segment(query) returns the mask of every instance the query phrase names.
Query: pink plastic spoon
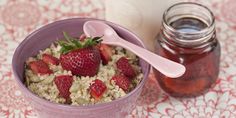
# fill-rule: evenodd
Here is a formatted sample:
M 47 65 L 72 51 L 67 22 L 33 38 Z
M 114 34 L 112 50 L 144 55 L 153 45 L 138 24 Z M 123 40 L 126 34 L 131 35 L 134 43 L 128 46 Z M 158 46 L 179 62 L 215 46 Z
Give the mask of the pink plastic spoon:
M 178 63 L 172 61 L 168 59 L 164 58 L 149 51 L 136 45 L 129 42 L 125 40 L 118 36 L 118 35 L 114 30 L 113 28 L 101 21 L 89 21 L 85 23 L 83 27 L 84 33 L 88 36 L 96 37 L 97 36 L 103 36 L 103 40 L 102 43 L 110 45 L 113 45 L 120 46 L 127 49 L 131 51 L 138 56 L 150 64 L 156 69 L 163 74 L 169 77 L 174 78 L 180 77 L 180 76 L 184 74 L 186 69 L 185 68 L 184 66 Z

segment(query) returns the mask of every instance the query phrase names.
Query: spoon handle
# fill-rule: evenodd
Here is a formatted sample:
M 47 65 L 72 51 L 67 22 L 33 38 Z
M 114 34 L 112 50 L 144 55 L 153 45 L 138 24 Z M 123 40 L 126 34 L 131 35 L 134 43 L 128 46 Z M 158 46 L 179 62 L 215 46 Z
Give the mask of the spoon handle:
M 139 57 L 141 58 L 150 64 L 156 69 L 163 74 L 167 76 L 172 78 L 176 78 L 181 76 L 185 73 L 185 69 L 186 70 L 184 66 L 180 64 L 170 60 L 162 57 L 147 50 L 129 42 L 119 37 L 116 38 L 119 38 L 116 42 L 117 45 L 125 48 L 131 51 Z

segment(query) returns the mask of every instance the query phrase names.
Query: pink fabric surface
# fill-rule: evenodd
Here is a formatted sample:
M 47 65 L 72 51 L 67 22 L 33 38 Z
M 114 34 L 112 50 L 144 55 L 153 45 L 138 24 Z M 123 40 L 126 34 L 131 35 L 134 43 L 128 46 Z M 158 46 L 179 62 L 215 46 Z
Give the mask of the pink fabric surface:
M 148 117 L 152 118 L 163 117 L 168 117 L 179 118 L 186 117 L 193 118 L 203 117 L 208 118 L 212 117 L 217 118 L 232 118 L 236 117 L 236 53 L 236 0 L 190 0 L 201 3 L 209 7 L 213 11 L 216 16 L 217 35 L 222 47 L 221 68 L 220 74 L 216 86 L 204 95 L 195 98 L 187 99 L 178 99 L 170 97 L 163 92 L 159 87 L 156 81 L 155 81 L 152 73 L 150 74 L 150 78 L 138 102 L 138 105 L 129 117 L 137 117 L 141 118 Z M 31 106 L 25 101 L 14 80 L 11 69 L 11 60 L 14 50 L 21 41 L 31 32 L 37 28 L 56 20 L 75 17 L 85 17 L 104 18 L 104 0 L 40 0 L 36 1 L 30 0 L 0 0 L 0 118 L 22 118 L 26 117 L 33 118 L 37 118 L 37 114 Z

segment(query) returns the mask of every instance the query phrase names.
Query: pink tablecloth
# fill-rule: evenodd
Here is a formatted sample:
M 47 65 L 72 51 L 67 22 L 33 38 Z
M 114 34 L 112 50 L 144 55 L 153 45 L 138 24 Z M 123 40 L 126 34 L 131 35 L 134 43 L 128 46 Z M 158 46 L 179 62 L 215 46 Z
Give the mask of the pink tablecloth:
M 221 69 L 217 85 L 213 88 L 205 95 L 190 99 L 176 99 L 168 96 L 161 91 L 152 74 L 150 74 L 150 78 L 143 93 L 138 102 L 138 106 L 129 117 L 174 117 L 178 118 L 187 117 L 203 117 L 208 118 L 212 117 L 217 118 L 219 117 L 230 118 L 236 117 L 236 60 L 235 62 L 236 54 L 236 0 L 199 0 L 198 2 L 205 4 L 211 9 L 212 9 L 216 16 L 218 38 L 222 46 Z M 36 113 L 28 103 L 28 102 L 23 99 L 22 94 L 18 89 L 12 75 L 11 66 L 11 60 L 14 50 L 17 46 L 24 38 L 30 32 L 43 25 L 58 20 L 73 17 L 89 17 L 104 18 L 104 0 L 46 0 L 38 0 L 37 2 L 33 0 L 0 0 L 0 118 L 4 117 L 11 118 L 37 117 Z

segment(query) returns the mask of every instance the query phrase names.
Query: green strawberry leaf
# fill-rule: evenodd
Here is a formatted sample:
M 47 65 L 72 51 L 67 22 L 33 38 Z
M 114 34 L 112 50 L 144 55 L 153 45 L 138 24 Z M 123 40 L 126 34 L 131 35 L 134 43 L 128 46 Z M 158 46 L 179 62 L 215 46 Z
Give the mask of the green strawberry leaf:
M 68 42 L 71 42 L 71 39 L 68 33 L 67 32 L 63 32 L 63 34 L 65 38 Z
M 63 32 L 63 33 L 65 40 L 59 40 L 58 43 L 62 48 L 61 48 L 60 52 L 63 54 L 70 52 L 72 50 L 84 48 L 97 45 L 98 44 L 102 41 L 101 37 L 87 37 L 84 41 L 80 41 L 80 40 L 70 36 L 67 32 Z
M 70 41 L 76 46 L 76 47 L 81 48 L 84 46 L 78 41 L 74 39 Z

